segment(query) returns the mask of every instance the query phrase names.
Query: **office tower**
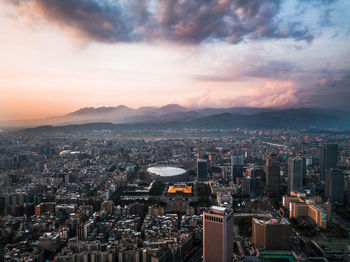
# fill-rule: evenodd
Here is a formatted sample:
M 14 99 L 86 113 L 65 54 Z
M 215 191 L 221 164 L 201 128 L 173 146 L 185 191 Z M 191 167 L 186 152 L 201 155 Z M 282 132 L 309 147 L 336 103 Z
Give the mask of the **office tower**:
M 197 179 L 200 180 L 207 180 L 208 178 L 208 161 L 203 159 L 197 159 Z
M 331 202 L 333 204 L 343 205 L 344 203 L 344 174 L 342 170 L 336 169 L 329 169 L 331 170 L 326 170 L 325 192 L 325 198 Z
M 268 221 L 261 220 L 254 218 L 252 220 L 252 238 L 253 242 L 257 248 L 263 247 L 267 250 L 290 250 L 291 229 L 291 225 L 286 220 L 282 219 L 283 220 L 272 219 Z
M 254 182 L 253 178 L 243 177 L 242 182 L 241 193 L 244 195 L 250 195 L 252 193 L 253 189 L 253 182 Z
M 288 161 L 288 179 L 290 190 L 291 191 L 293 191 L 302 192 L 303 188 L 303 178 L 305 175 L 306 166 L 306 162 L 305 158 L 297 157 L 295 158 L 289 158 Z
M 242 178 L 243 174 L 243 170 L 244 160 L 243 156 L 231 156 L 231 174 L 232 180 L 235 184 L 236 182 L 236 178 Z
M 280 168 L 277 156 L 275 153 L 271 153 L 271 155 L 267 158 L 266 163 L 266 191 L 268 196 L 278 196 L 280 193 Z
M 203 212 L 203 262 L 232 262 L 233 256 L 233 210 L 223 207 L 212 206 L 207 212 Z
M 80 223 L 80 224 L 76 226 L 76 234 L 79 240 L 85 240 L 84 235 L 85 235 L 84 232 L 84 223 Z
M 333 168 L 333 169 L 337 168 L 338 154 L 338 145 L 336 144 L 323 144 L 321 149 L 320 156 L 320 170 L 321 180 L 324 180 L 325 178 L 326 170 L 329 169 Z

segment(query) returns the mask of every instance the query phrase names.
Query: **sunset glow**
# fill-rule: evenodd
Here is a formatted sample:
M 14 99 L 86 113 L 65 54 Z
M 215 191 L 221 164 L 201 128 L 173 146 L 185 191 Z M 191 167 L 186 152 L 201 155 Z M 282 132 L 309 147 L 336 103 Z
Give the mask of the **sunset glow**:
M 63 1 L 42 1 L 36 0 L 14 1 L 6 0 L 0 2 L 0 91 L 0 120 L 32 119 L 65 114 L 83 107 L 90 107 L 126 105 L 135 108 L 143 106 L 159 106 L 174 103 L 189 107 L 302 107 L 307 106 L 349 108 L 350 95 L 349 84 L 350 54 L 349 50 L 350 36 L 350 18 L 345 12 L 350 9 L 350 2 L 346 0 L 332 1 L 299 1 L 295 0 L 281 1 L 249 1 L 253 6 L 232 1 L 206 1 L 198 11 L 194 1 L 175 6 L 174 1 L 167 1 L 162 4 L 158 1 L 145 1 L 147 15 L 137 1 L 117 1 L 113 4 L 107 1 L 76 1 L 69 11 Z M 213 17 L 211 24 L 204 19 L 204 15 Z M 192 15 L 192 19 L 180 19 Z M 228 7 L 232 13 L 225 13 Z M 90 10 L 96 6 L 95 12 Z

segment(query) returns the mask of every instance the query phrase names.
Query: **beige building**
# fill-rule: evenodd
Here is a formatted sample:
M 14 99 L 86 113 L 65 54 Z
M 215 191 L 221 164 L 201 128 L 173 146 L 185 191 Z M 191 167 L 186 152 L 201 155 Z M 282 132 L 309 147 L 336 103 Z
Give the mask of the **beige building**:
M 207 212 L 203 212 L 203 262 L 232 262 L 233 256 L 233 211 L 230 209 L 222 207 L 212 206 Z
M 320 197 L 309 198 L 308 200 L 305 195 L 291 191 L 290 196 L 283 196 L 283 206 L 289 209 L 289 218 L 307 217 L 311 218 L 315 222 L 318 227 L 325 229 L 327 228 L 327 222 L 330 221 L 331 215 L 331 204 L 327 202 L 328 203 L 323 203 Z
M 281 220 L 273 219 L 266 221 L 253 218 L 252 221 L 252 238 L 253 242 L 257 248 L 263 247 L 267 250 L 290 250 L 291 226 L 287 220 Z

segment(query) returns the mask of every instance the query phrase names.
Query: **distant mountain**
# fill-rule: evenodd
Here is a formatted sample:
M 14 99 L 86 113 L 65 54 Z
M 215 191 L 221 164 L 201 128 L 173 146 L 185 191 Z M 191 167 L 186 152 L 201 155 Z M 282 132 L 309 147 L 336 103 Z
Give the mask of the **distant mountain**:
M 157 112 L 161 114 L 169 114 L 179 112 L 185 112 L 190 110 L 188 109 L 183 107 L 177 104 L 168 104 L 168 105 L 161 107 L 157 109 Z
M 350 120 L 346 112 L 319 109 L 303 108 L 294 109 L 278 110 L 268 112 L 264 112 L 248 115 L 240 115 L 228 113 L 219 114 L 197 119 L 192 121 L 193 126 L 206 128 L 211 126 L 213 128 L 251 128 L 255 129 L 286 128 L 294 129 L 313 128 L 330 128 L 341 127 L 345 128 L 350 127 Z
M 91 123 L 103 123 L 108 122 L 116 124 L 128 123 L 161 122 L 181 121 L 192 120 L 216 114 L 229 113 L 241 115 L 246 115 L 264 112 L 271 112 L 273 109 L 235 107 L 231 108 L 216 108 L 192 109 L 183 107 L 177 104 L 169 104 L 161 107 L 142 107 L 135 109 L 122 105 L 114 107 L 100 107 L 96 108 L 92 107 L 86 107 L 62 116 L 53 117 L 42 119 L 19 121 L 7 121 L 6 123 L 2 123 L 1 126 L 18 127 L 29 127 L 45 125 L 67 125 Z
M 36 133 L 51 132 L 67 132 L 97 130 L 128 130 L 137 129 L 157 130 L 173 128 L 174 129 L 191 128 L 214 129 L 232 129 L 237 128 L 260 129 L 269 129 L 276 128 L 283 129 L 336 128 L 350 128 L 350 118 L 348 112 L 320 109 L 302 108 L 297 109 L 275 110 L 267 112 L 262 112 L 254 114 L 240 114 L 224 113 L 201 117 L 196 118 L 200 113 L 193 111 L 182 112 L 174 113 L 170 116 L 164 115 L 165 118 L 171 118 L 171 121 L 154 121 L 155 117 L 150 121 L 118 124 L 106 123 L 92 123 L 80 125 L 52 126 L 43 126 L 35 128 L 25 129 L 24 132 Z
M 239 107 L 232 107 L 230 108 L 209 108 L 199 109 L 198 112 L 199 112 L 203 115 L 210 116 L 208 115 L 227 113 L 243 115 L 246 115 L 255 114 L 263 112 L 270 112 L 275 110 L 271 108 L 259 108 Z
M 134 111 L 134 109 L 132 109 L 126 106 L 122 105 L 115 107 L 98 107 L 100 108 L 89 107 L 83 108 L 68 114 L 65 116 L 78 116 L 89 115 L 108 114 L 113 113 L 119 111 L 130 111 L 128 110 Z

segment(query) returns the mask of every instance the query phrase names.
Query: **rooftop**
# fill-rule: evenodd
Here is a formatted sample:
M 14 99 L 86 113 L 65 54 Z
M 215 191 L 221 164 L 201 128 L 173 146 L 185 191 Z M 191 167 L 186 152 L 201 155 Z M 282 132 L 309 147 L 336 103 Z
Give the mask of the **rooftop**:
M 192 186 L 191 186 L 184 184 L 176 184 L 174 185 L 170 185 L 168 189 L 168 193 L 174 193 L 174 194 L 179 192 L 187 194 L 191 194 L 192 192 Z
M 186 170 L 181 168 L 169 166 L 155 166 L 147 169 L 148 172 L 156 175 L 164 177 L 168 177 L 182 175 L 186 173 Z
M 230 213 L 231 211 L 231 209 L 225 207 L 215 206 L 211 206 L 211 207 L 208 212 L 208 213 L 222 215 L 226 215 Z
M 263 220 L 255 218 L 253 218 L 255 222 L 255 223 L 266 224 L 277 224 L 275 225 L 280 224 L 290 224 L 288 220 L 286 219 L 277 219 Z

